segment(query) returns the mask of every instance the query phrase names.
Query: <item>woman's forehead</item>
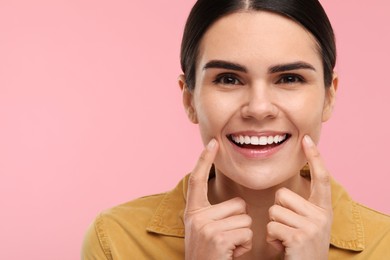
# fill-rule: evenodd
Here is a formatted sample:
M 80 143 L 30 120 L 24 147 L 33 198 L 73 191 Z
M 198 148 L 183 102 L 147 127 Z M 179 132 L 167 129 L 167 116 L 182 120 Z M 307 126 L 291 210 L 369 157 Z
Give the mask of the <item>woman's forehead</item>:
M 318 46 L 314 37 L 301 25 L 290 19 L 280 15 L 266 11 L 247 11 L 230 14 L 219 19 L 208 29 L 202 39 L 198 54 L 198 64 L 214 59 L 232 60 L 240 62 L 249 62 L 257 60 L 263 62 L 291 62 L 291 60 L 307 60 L 315 63 L 319 66 L 323 65 L 318 50 Z

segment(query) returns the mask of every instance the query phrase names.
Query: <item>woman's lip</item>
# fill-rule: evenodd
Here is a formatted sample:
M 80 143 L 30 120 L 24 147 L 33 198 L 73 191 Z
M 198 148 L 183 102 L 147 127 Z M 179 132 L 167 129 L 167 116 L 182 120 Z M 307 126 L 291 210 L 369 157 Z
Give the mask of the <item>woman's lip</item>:
M 259 137 L 264 136 L 269 136 L 282 135 L 289 134 L 288 132 L 274 131 L 239 131 L 241 132 L 236 132 L 228 134 L 227 136 L 240 136 L 238 135 L 247 136 L 255 136 Z
M 233 149 L 241 155 L 247 158 L 252 159 L 263 159 L 271 157 L 272 155 L 276 153 L 285 146 L 285 145 L 289 140 L 291 136 L 292 135 L 288 135 L 287 139 L 281 143 L 275 146 L 269 145 L 261 147 L 258 148 L 260 149 L 256 149 L 244 148 L 237 145 L 231 140 L 227 138 Z

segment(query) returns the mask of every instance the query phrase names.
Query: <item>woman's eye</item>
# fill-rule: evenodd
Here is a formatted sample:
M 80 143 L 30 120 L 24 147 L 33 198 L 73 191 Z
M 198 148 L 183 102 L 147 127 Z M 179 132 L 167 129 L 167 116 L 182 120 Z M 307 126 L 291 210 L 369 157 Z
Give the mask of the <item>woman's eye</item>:
M 227 85 L 237 85 L 241 84 L 240 80 L 236 77 L 233 75 L 224 75 L 217 77 L 217 78 L 215 81 L 214 79 L 214 83 Z
M 278 81 L 277 80 L 277 84 L 293 84 L 302 83 L 306 81 L 300 76 L 298 75 L 282 75 Z

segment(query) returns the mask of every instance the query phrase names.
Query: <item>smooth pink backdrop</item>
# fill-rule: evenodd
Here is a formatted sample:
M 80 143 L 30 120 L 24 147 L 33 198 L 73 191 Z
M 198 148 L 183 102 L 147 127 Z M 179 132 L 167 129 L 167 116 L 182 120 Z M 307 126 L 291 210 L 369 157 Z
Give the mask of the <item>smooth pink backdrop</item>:
M 176 82 L 179 74 L 179 47 L 184 21 L 194 0 L 150 1 L 34 0 L 0 0 L 0 231 L 1 259 L 79 259 L 80 248 L 85 230 L 99 211 L 134 198 L 171 189 L 183 175 L 191 170 L 202 147 L 197 128 L 188 122 L 182 108 L 180 92 Z M 388 80 L 390 5 L 388 0 L 345 0 L 341 1 L 323 0 L 323 4 L 333 23 L 337 37 L 340 82 L 334 117 L 325 125 L 320 146 L 330 171 L 349 191 L 356 200 L 386 213 L 390 213 L 390 198 L 389 141 L 390 84 Z

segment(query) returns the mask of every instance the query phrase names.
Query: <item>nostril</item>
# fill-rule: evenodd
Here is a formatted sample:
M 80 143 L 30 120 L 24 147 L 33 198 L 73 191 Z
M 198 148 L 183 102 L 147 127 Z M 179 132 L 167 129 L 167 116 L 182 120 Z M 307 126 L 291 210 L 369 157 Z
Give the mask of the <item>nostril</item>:
M 272 118 L 276 117 L 279 113 L 279 108 L 276 102 L 274 95 L 268 86 L 264 83 L 257 83 L 250 86 L 247 90 L 246 96 L 245 103 L 242 107 L 241 112 L 243 118 L 254 118 L 260 120 L 267 118 Z
M 259 102 L 257 103 L 251 102 L 242 107 L 241 112 L 242 117 L 245 118 L 253 118 L 259 120 L 265 119 L 268 118 L 274 118 L 278 116 L 279 112 L 279 108 L 274 104 L 270 102 L 266 102 L 262 101 L 264 102 Z

